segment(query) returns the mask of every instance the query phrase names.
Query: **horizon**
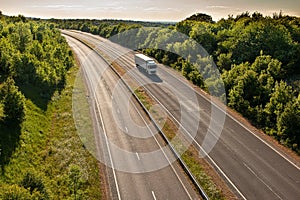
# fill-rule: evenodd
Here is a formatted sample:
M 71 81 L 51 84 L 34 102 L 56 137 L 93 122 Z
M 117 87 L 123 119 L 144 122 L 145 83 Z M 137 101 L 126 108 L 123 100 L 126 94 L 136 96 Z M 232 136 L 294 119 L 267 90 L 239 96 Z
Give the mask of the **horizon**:
M 20 0 L 2 0 L 2 6 L 1 10 L 4 15 L 13 16 L 22 15 L 33 18 L 49 19 L 53 18 L 58 19 L 88 19 L 105 20 L 103 19 L 120 20 L 145 21 L 152 22 L 178 22 L 196 13 L 204 13 L 211 16 L 214 21 L 218 21 L 223 18 L 225 19 L 232 15 L 235 16 L 247 12 L 251 13 L 258 12 L 266 16 L 271 16 L 275 13 L 283 12 L 283 15 L 287 15 L 299 17 L 300 15 L 300 1 L 294 0 L 264 0 L 266 1 L 255 0 L 248 2 L 236 0 L 229 0 L 225 1 L 217 0 L 212 0 L 208 2 L 196 0 L 179 0 L 175 2 L 168 0 L 162 1 L 148 0 L 141 1 L 133 0 L 129 0 L 125 2 L 114 0 L 88 0 L 84 2 L 77 0 L 70 1 L 66 0 L 47 0 L 43 1 L 33 0 L 24 2 Z
M 144 22 L 163 23 L 174 23 L 174 24 L 186 19 L 187 18 L 195 14 L 197 14 L 200 12 L 196 13 L 193 13 L 190 15 L 182 19 L 174 21 L 175 20 L 150 20 L 144 19 L 146 20 L 140 19 L 135 19 L 127 18 L 129 19 L 123 18 L 86 18 L 82 17 L 74 18 L 69 17 L 63 18 L 57 18 L 53 17 L 49 18 L 45 18 L 33 16 L 28 16 L 21 13 L 12 15 L 7 14 L 2 11 L 2 15 L 10 17 L 16 17 L 20 15 L 21 15 L 27 18 L 34 19 L 48 20 L 52 19 L 65 20 L 97 20 L 101 21 L 108 20 L 125 21 L 138 22 Z M 252 12 L 246 11 L 240 12 L 242 13 L 237 13 L 236 15 L 232 15 L 234 19 L 237 16 L 247 12 L 251 15 L 256 12 L 263 14 L 263 17 L 273 17 L 274 14 L 278 14 L 282 13 L 284 15 L 282 16 L 287 16 L 296 17 L 300 18 L 300 16 L 292 15 L 287 14 L 280 10 L 279 12 L 275 12 L 271 14 L 273 15 L 264 15 L 264 14 L 257 11 Z M 202 14 L 206 14 L 212 17 L 213 21 L 216 22 L 220 21 L 222 19 L 229 19 L 227 18 L 231 15 L 230 14 L 226 15 L 228 16 L 217 20 L 214 20 L 214 17 L 206 13 L 200 13 Z

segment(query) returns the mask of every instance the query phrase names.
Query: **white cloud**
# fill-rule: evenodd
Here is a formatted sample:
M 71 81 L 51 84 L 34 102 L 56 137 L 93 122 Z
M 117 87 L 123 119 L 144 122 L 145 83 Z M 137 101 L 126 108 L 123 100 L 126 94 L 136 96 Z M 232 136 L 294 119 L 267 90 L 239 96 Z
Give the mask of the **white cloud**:
M 144 11 L 155 12 L 166 12 L 164 11 L 173 12 L 180 12 L 180 9 L 172 8 L 165 8 L 151 7 L 147 7 L 149 8 L 145 8 Z
M 46 12 L 50 10 L 57 11 L 75 11 L 77 12 L 81 10 L 86 9 L 86 7 L 82 5 L 72 5 L 56 4 L 50 4 L 48 5 L 37 5 L 27 6 L 31 9 L 38 10 L 44 10 Z
M 206 8 L 211 9 L 228 9 L 231 7 L 219 5 L 214 5 L 212 6 L 206 6 Z

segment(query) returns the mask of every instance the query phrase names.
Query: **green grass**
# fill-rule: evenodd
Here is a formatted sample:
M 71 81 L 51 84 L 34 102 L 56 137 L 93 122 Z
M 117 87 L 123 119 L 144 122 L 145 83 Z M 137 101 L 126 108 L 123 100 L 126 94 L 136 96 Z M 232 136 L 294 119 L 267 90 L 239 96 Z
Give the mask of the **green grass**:
M 151 103 L 145 94 L 144 91 L 143 91 L 139 89 L 135 90 L 134 92 L 139 99 L 148 111 L 149 109 L 150 111 L 151 105 Z
M 205 191 L 209 197 L 211 199 L 220 200 L 225 199 L 224 195 L 222 193 L 213 182 L 211 179 L 205 172 L 199 163 L 198 163 L 196 158 L 194 157 L 198 155 L 196 155 L 192 153 L 189 150 L 187 151 L 181 155 L 181 157 L 184 161 L 198 182 Z
M 75 67 L 68 71 L 66 88 L 59 93 L 55 92 L 47 105 L 46 110 L 33 103 L 30 99 L 26 99 L 26 112 L 25 119 L 17 130 L 9 129 L 12 127 L 0 127 L 1 135 L 1 140 L 5 139 L 7 141 L 1 142 L 2 149 L 4 144 L 8 145 L 4 147 L 9 149 L 10 155 L 6 156 L 6 162 L 1 162 L 0 191 L 0 200 L 10 192 L 24 192 L 22 186 L 25 174 L 30 173 L 42 182 L 48 197 L 51 199 L 74 199 L 73 187 L 70 176 L 71 170 L 75 166 L 80 170 L 80 184 L 77 188 L 77 197 L 81 195 L 85 199 L 101 199 L 100 178 L 97 160 L 86 151 L 77 133 L 73 119 L 72 106 L 72 98 L 73 84 L 79 68 Z

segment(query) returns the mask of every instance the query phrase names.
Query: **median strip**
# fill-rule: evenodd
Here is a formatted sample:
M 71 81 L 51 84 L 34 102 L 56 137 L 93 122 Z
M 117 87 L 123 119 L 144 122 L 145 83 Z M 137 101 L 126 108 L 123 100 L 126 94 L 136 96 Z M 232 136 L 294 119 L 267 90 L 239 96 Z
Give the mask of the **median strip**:
M 97 52 L 112 68 L 125 84 L 142 106 L 148 114 L 150 118 L 156 125 L 160 130 L 163 137 L 170 146 L 171 149 L 179 160 L 179 162 L 190 177 L 204 199 L 231 199 L 235 198 L 235 196 L 221 178 L 215 173 L 213 168 L 203 159 L 199 158 L 197 149 L 193 146 L 189 146 L 187 150 L 183 152 L 181 156 L 177 153 L 182 151 L 182 148 L 186 142 L 184 136 L 176 137 L 178 139 L 173 139 L 176 135 L 174 130 L 178 130 L 177 126 L 169 118 L 161 124 L 162 118 L 155 110 L 150 110 L 156 103 L 146 92 L 143 88 L 139 88 L 134 90 L 131 88 L 135 88 L 136 83 L 132 79 L 127 82 L 126 71 L 116 62 L 110 62 L 110 58 L 106 55 L 101 50 L 92 48 L 92 45 L 90 45 L 85 41 L 76 38 Z M 159 127 L 163 123 L 163 127 L 161 129 Z M 217 186 L 214 182 L 218 182 Z M 204 193 L 203 188 L 205 191 Z

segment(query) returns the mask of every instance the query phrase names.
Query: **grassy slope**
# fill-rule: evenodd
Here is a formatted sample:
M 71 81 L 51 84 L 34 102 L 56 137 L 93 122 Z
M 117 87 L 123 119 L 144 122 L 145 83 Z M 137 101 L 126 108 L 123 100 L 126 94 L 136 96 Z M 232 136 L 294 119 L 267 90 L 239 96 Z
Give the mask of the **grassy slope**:
M 76 129 L 74 124 L 72 112 L 72 86 L 79 67 L 74 67 L 68 72 L 67 79 L 67 87 L 59 94 L 55 92 L 45 112 L 29 100 L 26 101 L 26 117 L 24 121 L 21 125 L 20 138 L 16 148 L 13 152 L 8 163 L 3 168 L 0 183 L 0 193 L 2 183 L 13 184 L 20 184 L 24 176 L 28 171 L 32 172 L 42 178 L 51 199 L 65 199 L 70 196 L 69 171 L 71 165 L 75 165 L 79 166 L 81 173 L 81 177 L 83 184 L 79 189 L 86 194 L 86 199 L 101 199 L 99 171 L 97 161 L 85 150 L 80 139 L 76 133 Z M 2 132 L 9 130 L 0 130 Z

